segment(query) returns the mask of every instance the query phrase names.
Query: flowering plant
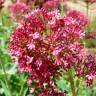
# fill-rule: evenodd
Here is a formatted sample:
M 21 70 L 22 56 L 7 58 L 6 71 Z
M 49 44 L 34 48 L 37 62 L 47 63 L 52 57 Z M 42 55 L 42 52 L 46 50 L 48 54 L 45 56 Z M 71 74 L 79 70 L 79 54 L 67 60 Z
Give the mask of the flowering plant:
M 95 12 L 95 5 L 96 3 L 91 0 L 79 0 L 76 2 L 78 0 L 0 0 L 0 38 L 0 96 L 95 96 L 96 94 L 95 88 L 96 86 L 96 47 L 96 20 L 91 17 L 95 17 L 95 13 L 93 15 L 93 11 Z M 78 11 L 80 7 L 83 12 Z M 76 5 L 74 8 L 71 6 Z M 88 16 L 84 15 L 84 11 L 86 15 Z M 72 10 L 76 8 L 76 10 Z
M 83 43 L 81 42 L 85 34 L 84 29 L 88 21 L 87 17 L 85 16 L 80 12 L 74 10 L 70 11 L 68 11 L 64 17 L 61 17 L 61 16 L 58 10 L 55 10 L 47 12 L 42 8 L 43 9 L 35 9 L 30 13 L 26 15 L 24 20 L 23 23 L 18 26 L 15 31 L 12 35 L 10 41 L 10 45 L 9 47 L 12 55 L 17 57 L 18 59 L 18 70 L 23 73 L 23 72 L 27 72 L 30 76 L 27 82 L 30 86 L 32 83 L 34 79 L 36 81 L 36 85 L 33 91 L 30 91 L 35 93 L 36 95 L 35 90 L 36 88 L 40 88 L 39 96 L 62 96 L 66 93 L 59 92 L 59 89 L 57 92 L 56 89 L 55 77 L 61 76 L 61 71 L 59 70 L 63 69 L 65 72 L 70 74 L 70 69 L 74 69 L 77 76 L 83 76 L 84 74 L 86 81 L 87 85 L 92 85 L 93 78 L 94 80 L 96 76 L 95 73 L 95 69 L 90 67 L 96 66 L 95 65 L 95 61 L 89 56 L 85 58 L 86 54 L 86 52 Z M 73 96 L 77 96 L 74 90 L 73 92 Z M 54 94 L 62 94 L 60 95 L 52 95 Z M 72 80 L 71 83 L 73 82 Z

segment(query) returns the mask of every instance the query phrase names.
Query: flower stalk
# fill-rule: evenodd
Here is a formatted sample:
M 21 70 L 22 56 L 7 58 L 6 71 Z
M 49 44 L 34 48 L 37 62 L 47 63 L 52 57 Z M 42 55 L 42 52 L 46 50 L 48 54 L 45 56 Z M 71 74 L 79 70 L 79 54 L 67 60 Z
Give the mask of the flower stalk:
M 86 13 L 89 19 L 89 2 L 86 2 Z M 87 27 L 88 33 L 90 30 L 90 25 L 88 23 Z
M 74 78 L 72 74 L 72 69 L 70 69 L 68 73 L 70 85 L 72 93 L 72 96 L 77 96 L 75 85 L 74 80 Z
M 4 73 L 5 79 L 5 81 L 7 85 L 8 90 L 10 95 L 8 96 L 13 96 L 11 90 L 10 83 L 8 79 L 6 71 L 4 66 L 1 62 L 0 64 L 2 69 Z

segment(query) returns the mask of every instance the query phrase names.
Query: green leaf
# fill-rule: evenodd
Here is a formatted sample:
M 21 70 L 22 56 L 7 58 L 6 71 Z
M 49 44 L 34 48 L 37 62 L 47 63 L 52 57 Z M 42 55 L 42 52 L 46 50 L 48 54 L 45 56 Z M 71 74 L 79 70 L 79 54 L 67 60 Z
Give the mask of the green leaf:
M 10 94 L 7 87 L 6 86 L 5 82 L 1 80 L 0 80 L 2 87 L 4 91 L 5 96 L 10 96 Z

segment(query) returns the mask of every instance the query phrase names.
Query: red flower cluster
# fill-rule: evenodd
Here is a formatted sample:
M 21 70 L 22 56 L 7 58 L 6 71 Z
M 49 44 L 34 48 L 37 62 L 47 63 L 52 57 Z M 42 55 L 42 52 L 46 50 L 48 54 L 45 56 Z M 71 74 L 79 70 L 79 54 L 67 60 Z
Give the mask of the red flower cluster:
M 47 10 L 58 9 L 60 6 L 61 0 L 51 0 L 47 1 L 47 2 L 43 4 L 43 7 Z
M 10 10 L 12 14 L 12 18 L 17 21 L 21 21 L 22 18 L 23 20 L 24 14 L 25 14 L 29 11 L 29 7 L 24 3 L 16 2 L 18 3 L 15 3 L 10 6 Z
M 19 2 L 22 2 L 30 6 L 32 6 L 32 3 L 35 7 L 36 6 L 41 8 L 43 4 L 44 3 L 48 1 L 49 0 L 19 0 Z
M 66 11 L 67 9 L 67 0 L 48 0 L 47 2 L 43 3 L 43 8 L 49 11 L 52 10 L 56 9 L 60 9 L 60 8 L 63 2 L 63 7 Z
M 84 62 L 86 69 L 85 68 L 86 72 L 85 71 L 86 75 L 86 79 L 85 77 L 87 85 L 90 86 L 93 84 L 93 80 L 96 79 L 96 53 L 92 53 L 95 51 L 91 52 L 89 51 L 84 61 Z
M 29 80 L 28 78 L 28 83 L 31 84 L 32 82 L 32 80 L 36 80 L 36 89 L 38 86 L 41 90 L 41 93 L 43 94 L 45 89 L 49 90 L 49 93 L 47 93 L 45 92 L 47 94 L 56 93 L 51 90 L 53 92 L 50 93 L 50 88 L 52 89 L 53 87 L 53 90 L 55 86 L 54 77 L 61 75 L 60 74 L 60 68 L 64 68 L 66 70 L 73 67 L 76 69 L 80 66 L 81 68 L 82 64 L 81 63 L 85 53 L 83 44 L 79 43 L 78 40 L 80 41 L 83 38 L 84 34 L 84 28 L 87 23 L 87 18 L 81 13 L 73 10 L 68 12 L 67 13 L 62 19 L 58 10 L 47 12 L 43 9 L 36 9 L 32 11 L 32 12 L 25 16 L 25 21 L 23 21 L 23 24 L 20 24 L 13 34 L 12 34 L 10 42 L 10 50 L 12 55 L 17 57 L 18 59 L 18 68 L 20 72 L 28 72 L 30 76 Z M 49 96 L 65 96 L 63 95 L 48 95 Z M 41 96 L 48 96 L 46 95 L 40 95 Z
M 96 38 L 96 31 L 89 31 L 91 32 L 87 32 L 85 36 L 86 41 L 87 40 L 89 45 L 87 46 L 90 48 L 95 48 L 96 46 L 95 42 Z
M 89 40 L 96 39 L 96 32 L 94 31 L 90 31 L 92 32 L 87 32 L 85 36 L 86 39 L 91 39 Z
M 83 74 L 83 76 L 85 79 L 87 86 L 92 86 L 93 84 L 93 80 L 95 80 L 96 78 L 96 53 L 93 51 L 86 51 L 86 53 L 85 58 L 84 56 L 82 63 L 81 61 L 81 65 L 78 66 L 76 70 L 77 74 L 77 75 L 82 76 Z M 86 77 L 84 77 L 84 76 L 85 76 Z
M 66 92 L 60 92 L 53 90 L 49 90 L 51 91 L 46 91 L 38 95 L 41 96 L 66 96 Z

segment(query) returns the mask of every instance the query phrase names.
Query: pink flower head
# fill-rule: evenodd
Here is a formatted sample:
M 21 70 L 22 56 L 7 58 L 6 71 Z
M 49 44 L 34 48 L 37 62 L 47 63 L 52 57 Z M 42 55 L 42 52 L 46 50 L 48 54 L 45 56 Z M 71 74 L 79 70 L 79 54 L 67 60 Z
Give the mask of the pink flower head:
M 51 0 L 47 1 L 47 2 L 43 4 L 43 8 L 47 10 L 58 9 L 60 6 L 61 0 Z
M 86 25 L 88 22 L 88 18 L 83 14 L 79 11 L 73 10 L 71 12 L 69 11 L 67 12 L 67 16 L 71 18 L 69 19 L 73 19 L 73 22 L 72 23 L 76 22 L 75 23 L 77 22 L 78 24 L 76 25 L 82 26 L 82 27 Z M 84 18 L 85 18 L 85 19 L 84 20 Z
M 12 4 L 10 8 L 10 10 L 12 14 L 12 18 L 17 21 L 21 21 L 19 20 L 23 19 L 24 15 L 27 14 L 28 10 L 29 11 L 28 7 L 29 8 L 26 4 L 18 2 L 13 4 Z
M 45 2 L 49 0 L 19 0 L 19 2 L 25 3 L 27 5 L 31 7 L 33 5 L 35 6 L 33 7 L 37 7 L 41 8 L 44 2 L 45 4 Z
M 65 96 L 63 95 L 56 95 L 59 93 L 51 90 L 50 89 L 54 89 L 55 85 L 54 84 L 54 77 L 60 75 L 60 68 L 64 68 L 66 70 L 72 67 L 76 68 L 82 62 L 83 55 L 85 54 L 84 51 L 84 46 L 77 41 L 82 39 L 80 38 L 83 38 L 84 30 L 84 28 L 87 23 L 87 19 L 82 13 L 75 11 L 71 11 L 66 14 L 62 19 L 59 12 L 60 11 L 55 10 L 50 12 L 47 12 L 43 9 L 36 9 L 32 11 L 32 12 L 25 16 L 25 19 L 22 24 L 18 27 L 17 28 L 13 34 L 12 33 L 10 44 L 10 50 L 12 54 L 18 58 L 18 67 L 19 71 L 23 72 L 27 72 L 30 75 L 28 83 L 32 83 L 32 80 L 35 80 L 37 84 L 36 87 L 37 87 L 41 88 L 41 92 L 42 92 L 45 94 L 49 94 L 48 96 L 52 96 L 50 94 L 52 94 L 54 96 Z M 49 90 L 48 93 L 44 92 L 46 86 Z M 42 91 L 41 85 L 42 86 L 44 87 Z M 41 94 L 41 95 L 38 96 L 47 96 Z
M 96 79 L 96 54 L 94 55 L 95 54 L 91 54 L 89 53 L 86 57 L 84 61 L 84 62 L 86 69 L 86 79 L 85 77 L 87 85 L 90 86 L 93 84 L 93 80 Z

